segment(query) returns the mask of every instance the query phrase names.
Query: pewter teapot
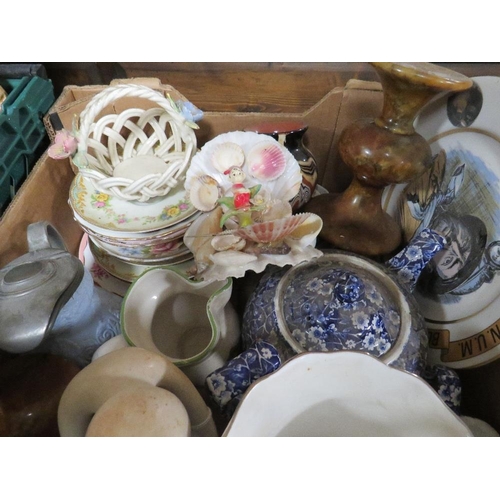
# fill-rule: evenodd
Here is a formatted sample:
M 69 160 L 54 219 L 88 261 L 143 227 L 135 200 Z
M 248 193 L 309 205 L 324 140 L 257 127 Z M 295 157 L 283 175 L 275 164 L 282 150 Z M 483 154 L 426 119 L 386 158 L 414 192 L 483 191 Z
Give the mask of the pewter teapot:
M 10 353 L 47 352 L 68 358 L 83 366 L 89 363 L 94 352 L 103 342 L 120 333 L 119 315 L 122 298 L 93 285 L 93 279 L 80 260 L 69 253 L 61 236 L 53 226 L 45 221 L 29 224 L 27 229 L 28 253 L 16 259 L 0 270 L 0 349 Z
M 445 238 L 433 230 L 424 229 L 399 253 L 383 266 L 367 258 L 351 253 L 334 250 L 326 252 L 322 256 L 288 268 L 271 269 L 264 274 L 247 302 L 243 316 L 242 333 L 244 352 L 207 377 L 207 385 L 217 403 L 222 407 L 240 396 L 254 380 L 275 370 L 285 361 L 302 352 L 350 350 L 364 352 L 378 358 L 386 364 L 417 375 L 422 375 L 426 366 L 428 342 L 425 324 L 412 293 L 421 272 L 425 266 L 446 244 Z

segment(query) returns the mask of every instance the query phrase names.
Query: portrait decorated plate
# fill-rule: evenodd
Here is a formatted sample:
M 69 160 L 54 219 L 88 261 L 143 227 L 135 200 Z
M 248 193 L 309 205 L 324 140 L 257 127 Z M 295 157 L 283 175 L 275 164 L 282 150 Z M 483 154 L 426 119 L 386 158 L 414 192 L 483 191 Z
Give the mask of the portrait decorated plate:
M 99 228 L 112 231 L 141 233 L 158 230 L 179 223 L 197 212 L 190 202 L 181 183 L 166 196 L 150 202 L 144 203 L 131 202 L 100 192 L 94 188 L 90 181 L 78 173 L 70 186 L 69 203 L 75 213 L 85 221 Z
M 476 77 L 472 88 L 460 93 L 442 96 L 429 104 L 422 112 L 415 124 L 416 131 L 429 141 L 433 155 L 433 163 L 428 171 L 399 190 L 396 212 L 404 231 L 406 241 L 425 227 L 432 227 L 448 238 L 448 245 L 431 262 L 422 274 L 415 293 L 429 330 L 431 360 L 455 368 L 472 367 L 487 363 L 500 356 L 500 77 Z

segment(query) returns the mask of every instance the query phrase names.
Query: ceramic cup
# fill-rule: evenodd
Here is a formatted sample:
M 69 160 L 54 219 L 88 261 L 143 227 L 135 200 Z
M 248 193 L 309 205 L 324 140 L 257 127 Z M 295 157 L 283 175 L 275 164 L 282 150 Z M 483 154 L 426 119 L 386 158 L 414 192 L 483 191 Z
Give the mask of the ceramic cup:
M 203 386 L 207 375 L 220 367 L 230 358 L 231 350 L 238 344 L 240 336 L 239 320 L 233 307 L 229 302 L 232 290 L 232 279 L 210 282 L 192 281 L 174 270 L 166 268 L 157 268 L 147 271 L 133 283 L 123 300 L 121 316 L 121 325 L 123 334 L 129 345 L 140 347 L 164 355 L 183 371 L 196 386 Z

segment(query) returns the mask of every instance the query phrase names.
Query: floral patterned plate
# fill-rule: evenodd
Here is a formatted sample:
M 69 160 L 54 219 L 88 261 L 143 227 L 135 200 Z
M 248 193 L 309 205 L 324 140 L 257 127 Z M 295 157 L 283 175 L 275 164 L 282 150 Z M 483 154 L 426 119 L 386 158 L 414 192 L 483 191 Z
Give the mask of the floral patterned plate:
M 69 202 L 74 212 L 84 220 L 100 228 L 113 231 L 142 233 L 161 229 L 178 223 L 197 212 L 188 199 L 181 183 L 165 197 L 151 202 L 141 204 L 127 201 L 98 191 L 93 187 L 90 181 L 84 178 L 81 174 L 77 174 L 71 185 L 70 190 Z
M 171 239 L 184 234 L 188 227 L 201 215 L 197 210 L 194 214 L 179 222 L 171 226 L 152 231 L 144 232 L 133 232 L 117 231 L 101 228 L 87 221 L 73 211 L 73 218 L 79 223 L 83 230 L 91 236 L 96 236 L 101 240 L 116 244 L 132 245 L 140 243 L 153 243 L 158 240 Z
M 92 252 L 89 243 L 89 238 L 87 234 L 83 234 L 79 249 L 79 259 L 90 272 L 94 280 L 95 284 L 105 289 L 122 297 L 124 297 L 129 289 L 131 282 L 114 275 L 106 270 L 98 261 Z M 188 278 L 187 271 L 191 268 L 193 264 L 192 260 L 187 260 L 184 262 L 163 267 L 171 268 Z
M 109 273 L 119 279 L 129 283 L 134 281 L 146 271 L 158 267 L 171 266 L 192 261 L 192 253 L 189 251 L 173 258 L 167 259 L 150 264 L 126 262 L 105 252 L 94 245 L 90 239 L 89 246 L 91 251 L 97 263 Z
M 171 259 L 179 255 L 183 255 L 189 251 L 183 242 L 182 237 L 172 241 L 163 242 L 161 241 L 154 245 L 140 245 L 125 247 L 109 244 L 89 235 L 91 241 L 98 247 L 107 253 L 127 262 L 142 264 L 152 264 L 165 261 L 165 259 Z

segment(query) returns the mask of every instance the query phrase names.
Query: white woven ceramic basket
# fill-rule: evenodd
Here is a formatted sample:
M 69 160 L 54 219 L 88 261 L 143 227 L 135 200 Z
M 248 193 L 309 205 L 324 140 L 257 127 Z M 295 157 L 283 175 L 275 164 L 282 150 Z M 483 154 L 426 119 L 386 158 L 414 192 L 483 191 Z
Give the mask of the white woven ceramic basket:
M 161 93 L 143 85 L 133 84 L 122 84 L 107 88 L 92 98 L 80 115 L 78 153 L 73 160 L 80 173 L 91 181 L 97 190 L 129 201 L 145 202 L 152 198 L 164 196 L 181 181 L 193 155 L 196 151 L 196 137 L 193 129 L 182 114 Z M 165 162 L 165 172 L 145 175 L 135 180 L 114 176 L 114 170 L 123 161 L 140 155 L 150 155 L 158 157 Z M 131 97 L 148 99 L 159 106 L 150 109 L 130 108 L 118 114 L 107 114 L 95 121 L 96 117 L 111 103 L 125 97 Z

